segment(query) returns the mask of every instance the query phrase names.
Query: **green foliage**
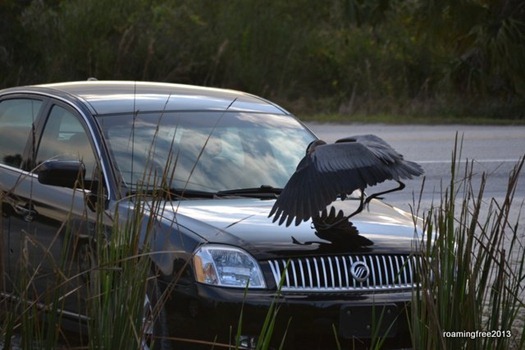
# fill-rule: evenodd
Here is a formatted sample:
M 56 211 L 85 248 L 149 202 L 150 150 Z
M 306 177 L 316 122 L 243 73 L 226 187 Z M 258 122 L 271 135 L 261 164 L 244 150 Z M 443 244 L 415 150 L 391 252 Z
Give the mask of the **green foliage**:
M 109 235 L 102 224 L 99 225 L 96 240 L 90 244 L 88 253 L 92 266 L 86 271 L 88 280 L 88 313 L 91 317 L 88 326 L 88 332 L 90 336 L 89 349 L 140 349 L 146 335 L 145 310 L 147 290 L 151 273 L 151 263 L 147 256 L 147 248 L 141 248 L 139 242 L 144 211 L 143 206 L 137 205 L 132 219 L 120 224 L 117 220 Z M 100 217 L 98 223 L 103 222 Z
M 501 118 L 497 111 L 503 108 L 506 118 L 523 118 L 522 106 L 525 93 L 525 71 L 521 66 L 525 59 L 525 5 L 521 0 L 485 1 L 425 0 L 403 1 L 381 0 L 280 1 L 232 0 L 223 1 L 187 0 L 126 0 L 17 1 L 7 0 L 0 3 L 3 19 L 0 25 L 0 86 L 70 80 L 82 80 L 92 76 L 102 79 L 120 79 L 166 81 L 236 88 L 274 99 L 297 112 L 360 114 L 388 113 L 443 114 L 452 109 L 452 114 L 462 114 L 466 108 L 472 114 Z M 472 108 L 468 107 L 489 99 L 496 108 Z

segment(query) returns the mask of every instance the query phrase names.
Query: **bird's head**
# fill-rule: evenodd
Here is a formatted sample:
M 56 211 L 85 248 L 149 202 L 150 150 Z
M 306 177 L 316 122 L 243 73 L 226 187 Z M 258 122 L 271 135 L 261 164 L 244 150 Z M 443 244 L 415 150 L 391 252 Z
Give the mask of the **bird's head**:
M 308 146 L 306 150 L 306 155 L 312 154 L 315 150 L 315 148 L 322 145 L 326 145 L 327 144 L 325 141 L 321 140 L 318 139 L 311 142 Z

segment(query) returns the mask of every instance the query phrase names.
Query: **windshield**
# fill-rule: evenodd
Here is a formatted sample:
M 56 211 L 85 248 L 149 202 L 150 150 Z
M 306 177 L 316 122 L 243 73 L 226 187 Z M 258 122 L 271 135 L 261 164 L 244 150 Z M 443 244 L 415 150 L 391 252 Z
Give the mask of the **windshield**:
M 215 192 L 244 188 L 253 188 L 263 186 L 282 188 L 293 173 L 298 163 L 304 155 L 307 146 L 315 137 L 295 119 L 287 116 L 232 112 L 187 112 L 167 113 L 103 116 L 98 118 L 114 161 L 124 184 L 133 191 L 140 186 L 159 187 L 181 190 Z

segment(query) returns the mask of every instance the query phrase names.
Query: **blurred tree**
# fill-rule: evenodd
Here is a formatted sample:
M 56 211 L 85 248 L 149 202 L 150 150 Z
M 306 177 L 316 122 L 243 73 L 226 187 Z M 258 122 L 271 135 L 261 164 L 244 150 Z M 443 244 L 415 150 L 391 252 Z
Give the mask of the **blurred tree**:
M 525 60 L 525 2 L 518 0 L 474 0 L 468 1 L 446 0 L 441 1 L 421 0 L 404 8 L 411 13 L 414 33 L 420 41 L 425 41 L 435 58 L 446 57 L 449 64 L 444 74 L 456 91 L 465 94 L 525 95 L 525 71 L 519 67 Z
M 20 13 L 30 4 L 31 0 L 2 0 L 0 3 L 0 76 L 5 85 L 16 85 L 25 83 L 23 77 L 26 74 L 23 70 L 25 66 L 21 62 L 27 63 L 27 58 L 25 55 L 27 49 L 26 42 L 26 34 L 20 21 Z
M 506 102 L 525 99 L 525 71 L 521 66 L 525 59 L 525 3 L 521 0 L 331 0 L 322 2 L 310 0 L 223 0 L 2 0 L 0 4 L 0 86 L 83 79 L 93 76 L 102 79 L 156 80 L 236 88 L 269 97 L 285 104 L 292 101 L 316 111 L 368 112 L 395 112 L 412 104 L 445 98 L 458 101 L 479 101 L 480 96 Z

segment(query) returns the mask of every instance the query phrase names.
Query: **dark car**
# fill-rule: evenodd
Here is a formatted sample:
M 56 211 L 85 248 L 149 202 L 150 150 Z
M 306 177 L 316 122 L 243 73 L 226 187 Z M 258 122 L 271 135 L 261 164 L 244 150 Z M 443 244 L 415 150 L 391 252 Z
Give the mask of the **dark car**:
M 47 312 L 52 301 L 60 300 L 61 322 L 88 323 L 90 319 L 86 289 L 93 288 L 94 271 L 105 267 L 96 265 L 103 235 L 107 239 L 123 233 L 114 226 L 137 231 L 138 253 L 147 256 L 151 269 L 144 305 L 156 310 L 156 317 L 144 318 L 147 332 L 158 348 L 186 348 L 200 340 L 208 350 L 211 343 L 252 347 L 258 342 L 267 314 L 274 315 L 272 346 L 277 347 L 284 340 L 284 349 L 326 349 L 339 343 L 343 347 L 365 345 L 379 338 L 386 346 L 401 347 L 411 344 L 407 319 L 419 262 L 416 247 L 419 240 L 412 216 L 375 199 L 351 221 L 356 231 L 374 244 L 347 246 L 320 239 L 310 221 L 288 227 L 274 223 L 268 216 L 275 200 L 316 136 L 284 109 L 264 99 L 236 91 L 161 83 L 102 81 L 85 81 L 20 87 L 0 90 L 0 195 L 2 206 L 0 241 L 1 296 L 5 300 L 27 299 Z M 336 209 L 352 213 L 360 202 L 352 197 L 334 202 Z M 21 285 L 20 276 L 31 276 Z

